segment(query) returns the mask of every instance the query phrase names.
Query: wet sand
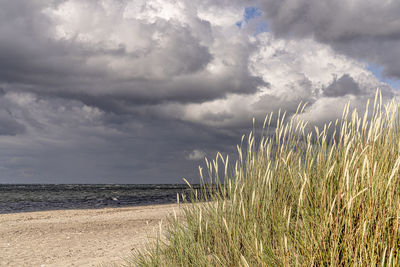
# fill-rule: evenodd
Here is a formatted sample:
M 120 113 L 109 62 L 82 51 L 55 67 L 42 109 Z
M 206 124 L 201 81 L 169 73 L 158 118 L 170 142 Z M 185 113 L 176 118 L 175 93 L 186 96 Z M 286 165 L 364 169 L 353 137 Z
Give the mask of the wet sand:
M 179 209 L 177 204 L 169 205 L 158 205 L 139 207 L 98 209 L 94 210 L 65 210 L 32 212 L 8 214 L 0 214 L 0 266 L 109 266 L 124 263 L 124 258 L 129 258 L 132 249 L 144 249 L 149 237 L 155 237 L 159 230 L 159 222 Z

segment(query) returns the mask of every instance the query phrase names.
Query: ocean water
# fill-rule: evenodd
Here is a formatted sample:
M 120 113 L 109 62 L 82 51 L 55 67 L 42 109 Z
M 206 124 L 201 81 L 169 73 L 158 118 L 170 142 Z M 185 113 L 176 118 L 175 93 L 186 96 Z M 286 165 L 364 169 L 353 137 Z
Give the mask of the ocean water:
M 0 214 L 9 213 L 32 211 L 67 209 L 92 209 L 110 207 L 120 207 L 159 204 L 176 203 L 177 199 L 177 194 L 186 194 L 189 192 L 188 185 L 176 184 L 138 185 L 110 185 L 98 184 L 94 185 L 68 184 L 59 185 L 43 184 L 20 184 L 16 185 L 8 184 L 0 184 Z

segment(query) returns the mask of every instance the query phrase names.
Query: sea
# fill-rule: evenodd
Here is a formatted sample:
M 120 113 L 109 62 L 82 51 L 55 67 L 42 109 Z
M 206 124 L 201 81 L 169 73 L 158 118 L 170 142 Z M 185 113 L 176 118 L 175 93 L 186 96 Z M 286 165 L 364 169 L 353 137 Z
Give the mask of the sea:
M 175 203 L 177 202 L 177 195 L 189 194 L 189 189 L 187 185 L 181 184 L 97 184 L 0 184 L 0 214 L 49 210 L 76 209 L 96 209 L 110 207 L 123 207 Z

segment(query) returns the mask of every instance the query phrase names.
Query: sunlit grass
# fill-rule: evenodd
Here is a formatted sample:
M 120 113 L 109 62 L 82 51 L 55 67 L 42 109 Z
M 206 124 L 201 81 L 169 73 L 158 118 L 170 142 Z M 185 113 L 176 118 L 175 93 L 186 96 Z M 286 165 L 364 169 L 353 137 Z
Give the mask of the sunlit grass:
M 275 133 L 262 136 L 257 144 L 252 133 L 241 141 L 243 145 L 238 146 L 238 160 L 231 168 L 228 159 L 218 154 L 215 160 L 206 162 L 208 169 L 202 175 L 207 182 L 212 181 L 215 186 L 211 187 L 204 186 L 202 191 L 193 193 L 198 194 L 198 203 L 182 206 L 183 215 L 171 218 L 164 231 L 165 240 L 159 240 L 147 250 L 135 254 L 133 265 L 146 266 L 400 266 L 400 237 L 399 233 L 400 213 L 399 169 L 400 165 L 400 135 L 398 111 L 399 105 L 395 100 L 383 107 L 380 93 L 377 92 L 373 105 L 368 103 L 365 115 L 359 116 L 356 110 L 350 112 L 348 104 L 344 110 L 342 119 L 328 124 L 321 129 L 311 127 L 298 117 L 302 110 L 289 119 L 284 119 L 284 114 L 268 116 L 264 124 L 265 131 Z M 223 184 L 219 176 L 223 176 Z

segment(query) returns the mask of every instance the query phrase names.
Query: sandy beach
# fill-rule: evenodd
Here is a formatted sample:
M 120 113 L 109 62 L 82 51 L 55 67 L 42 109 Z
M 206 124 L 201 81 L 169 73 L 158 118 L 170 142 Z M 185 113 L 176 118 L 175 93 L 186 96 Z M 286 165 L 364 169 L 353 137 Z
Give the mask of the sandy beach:
M 133 248 L 144 248 L 149 236 L 156 236 L 159 228 L 159 222 L 178 209 L 177 204 L 138 207 L 97 209 L 93 210 L 65 210 L 4 214 L 0 214 L 0 266 L 110 266 L 124 262 L 123 258 L 128 258 Z

